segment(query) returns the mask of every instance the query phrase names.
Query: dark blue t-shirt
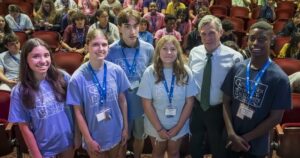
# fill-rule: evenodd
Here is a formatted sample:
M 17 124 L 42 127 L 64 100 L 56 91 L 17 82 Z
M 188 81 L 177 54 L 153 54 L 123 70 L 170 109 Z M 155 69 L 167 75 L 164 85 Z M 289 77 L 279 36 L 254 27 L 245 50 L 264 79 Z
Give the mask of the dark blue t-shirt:
M 241 103 L 245 103 L 249 96 L 246 89 L 246 69 L 249 59 L 243 62 L 239 63 L 232 67 L 232 68 L 227 75 L 221 88 L 224 93 L 232 98 L 232 103 L 230 109 L 232 118 L 231 118 L 233 127 L 235 131 L 238 135 L 242 135 L 249 132 L 255 128 L 264 120 L 269 116 L 271 110 L 282 109 L 291 109 L 291 91 L 289 81 L 287 76 L 282 70 L 279 66 L 272 62 L 263 75 L 261 79 L 253 96 L 252 103 L 248 104 L 254 112 L 251 120 L 245 116 L 243 120 L 236 116 L 238 110 Z M 251 147 L 249 152 L 254 155 L 266 155 L 269 151 L 269 134 L 268 132 L 263 135 L 249 142 Z M 259 70 L 255 70 L 251 69 L 250 74 L 250 81 L 251 89 L 254 84 L 254 80 Z

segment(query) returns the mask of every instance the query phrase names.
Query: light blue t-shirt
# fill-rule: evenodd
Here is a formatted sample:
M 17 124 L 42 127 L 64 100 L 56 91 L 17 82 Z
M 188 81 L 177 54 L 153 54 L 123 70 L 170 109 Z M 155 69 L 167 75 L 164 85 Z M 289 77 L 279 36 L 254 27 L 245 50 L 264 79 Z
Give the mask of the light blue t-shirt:
M 8 24 L 13 31 L 24 31 L 30 29 L 30 30 L 34 30 L 34 27 L 28 15 L 21 13 L 20 14 L 17 18 L 17 21 L 9 14 L 5 16 L 5 18 Z
M 106 102 L 102 106 L 100 103 L 100 97 L 99 92 L 93 80 L 92 72 L 88 68 L 89 62 L 82 65 L 76 70 L 72 76 L 68 86 L 67 100 L 67 104 L 75 106 L 81 106 L 84 112 L 84 116 L 91 136 L 100 146 L 100 151 L 106 151 L 111 149 L 117 145 L 121 141 L 123 125 L 123 119 L 121 111 L 119 104 L 118 99 L 119 94 L 125 91 L 130 87 L 130 83 L 126 76 L 125 72 L 117 65 L 107 61 L 104 62 L 107 66 L 107 81 Z M 96 115 L 106 109 L 110 110 L 111 119 L 107 120 L 98 121 Z M 98 71 L 94 70 L 97 76 L 99 82 L 102 87 L 103 83 L 104 68 L 103 67 Z M 85 141 L 83 142 L 83 147 L 87 149 Z
M 11 80 L 13 79 L 17 79 L 19 75 L 19 67 L 20 57 L 20 53 L 13 55 L 11 54 L 7 51 L 6 51 L 0 54 L 0 69 L 2 69 L 4 73 L 4 74 L 7 78 Z
M 137 52 L 137 48 L 130 48 L 122 46 L 121 45 L 120 41 L 117 41 L 110 45 L 110 50 L 106 60 L 110 61 L 120 66 L 125 72 L 128 78 L 132 85 L 135 84 L 140 81 L 145 69 L 151 64 L 153 54 L 154 50 L 153 46 L 148 43 L 143 41 L 144 40 L 138 40 L 139 44 L 139 49 L 138 54 L 136 58 L 136 72 L 134 73 L 130 73 L 126 64 L 125 60 L 127 59 L 128 62 L 130 66 L 132 65 L 135 54 Z M 129 120 L 132 120 L 144 114 L 142 105 L 140 97 L 136 95 L 137 89 L 136 87 L 135 89 L 126 91 L 126 96 L 128 108 L 128 114 Z
M 41 80 L 39 87 L 39 91 L 34 95 L 36 96 L 35 103 L 35 108 L 31 109 L 26 108 L 23 104 L 21 99 L 22 89 L 20 83 L 15 86 L 12 91 L 11 96 L 10 111 L 8 121 L 15 123 L 20 123 L 24 122 L 28 123 L 31 130 L 36 140 L 39 149 L 43 157 L 49 157 L 54 156 L 64 151 L 72 146 L 74 142 L 73 137 L 73 123 L 70 117 L 70 107 L 66 106 L 65 102 L 59 102 L 56 100 L 52 86 L 47 80 Z M 69 76 L 65 76 L 65 79 L 69 79 Z
M 170 103 L 169 102 L 168 95 L 164 86 L 163 82 L 156 83 L 156 78 L 154 74 L 154 68 L 151 64 L 145 71 L 140 84 L 137 94 L 138 95 L 144 98 L 150 99 L 152 100 L 152 104 L 155 110 L 159 120 L 162 125 L 165 129 L 170 129 L 175 126 L 178 122 L 185 104 L 186 98 L 189 97 L 194 96 L 198 93 L 198 89 L 194 80 L 191 70 L 186 66 L 184 67 L 187 71 L 189 76 L 189 81 L 188 79 L 187 85 L 177 85 L 175 78 L 174 91 L 171 106 L 176 107 L 177 111 L 175 117 L 167 117 L 165 114 L 165 110 Z M 145 117 L 145 133 L 151 136 L 156 138 L 158 140 L 162 140 L 156 130 L 151 123 L 147 117 Z M 187 134 L 189 131 L 189 121 L 187 120 L 184 125 L 182 129 L 178 133 L 178 134 L 170 139 L 175 140 Z M 172 68 L 166 68 L 163 70 L 168 86 L 170 91 L 173 70 Z

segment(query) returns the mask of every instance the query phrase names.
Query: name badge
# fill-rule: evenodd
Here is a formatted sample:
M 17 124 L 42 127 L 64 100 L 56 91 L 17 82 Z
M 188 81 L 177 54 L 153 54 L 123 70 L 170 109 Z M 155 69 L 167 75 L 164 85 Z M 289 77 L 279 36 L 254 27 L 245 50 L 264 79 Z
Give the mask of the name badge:
M 111 109 L 109 108 L 107 109 L 105 109 L 96 114 L 97 121 L 100 122 L 104 120 L 110 120 L 112 118 L 111 113 Z
M 240 105 L 236 116 L 242 119 L 244 119 L 245 116 L 250 119 L 252 119 L 254 112 L 254 110 L 253 110 L 248 106 L 243 103 L 240 104 Z
M 166 117 L 174 117 L 176 115 L 177 111 L 178 110 L 174 107 L 171 106 L 173 105 L 169 105 L 165 110 L 165 113 Z
M 138 82 L 140 81 L 134 81 L 132 82 L 131 83 L 130 90 L 135 90 L 133 89 L 138 88 L 140 83 Z

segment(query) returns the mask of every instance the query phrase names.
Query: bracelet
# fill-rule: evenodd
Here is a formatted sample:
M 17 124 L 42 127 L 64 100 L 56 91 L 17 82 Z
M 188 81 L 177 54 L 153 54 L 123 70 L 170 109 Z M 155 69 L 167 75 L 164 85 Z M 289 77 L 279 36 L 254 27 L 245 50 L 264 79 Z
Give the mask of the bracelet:
M 158 130 L 157 131 L 158 133 L 162 131 L 164 128 L 162 127 Z

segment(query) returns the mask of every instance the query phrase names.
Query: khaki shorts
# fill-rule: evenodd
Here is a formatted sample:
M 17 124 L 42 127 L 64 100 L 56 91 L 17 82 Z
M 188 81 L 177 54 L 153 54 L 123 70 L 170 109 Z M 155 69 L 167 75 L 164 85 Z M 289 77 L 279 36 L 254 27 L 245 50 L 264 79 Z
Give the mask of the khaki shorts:
M 144 117 L 143 115 L 139 117 L 138 117 L 133 120 L 129 121 L 128 125 L 129 133 L 129 137 L 131 134 L 132 133 L 134 138 L 139 139 L 145 139 L 146 137 L 146 135 L 144 131 Z

